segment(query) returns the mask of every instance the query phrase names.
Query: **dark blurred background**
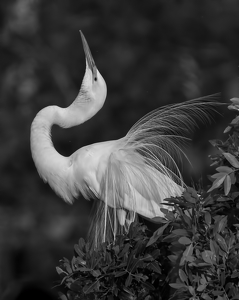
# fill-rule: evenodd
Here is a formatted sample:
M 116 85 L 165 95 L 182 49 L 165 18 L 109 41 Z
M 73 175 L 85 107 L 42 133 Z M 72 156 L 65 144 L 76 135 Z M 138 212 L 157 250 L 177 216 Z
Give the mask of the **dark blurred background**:
M 81 236 L 85 237 L 88 228 L 90 203 L 81 198 L 71 206 L 64 203 L 39 177 L 32 160 L 29 145 L 29 131 L 32 120 L 41 108 L 50 105 L 68 106 L 77 95 L 85 69 L 85 60 L 79 30 L 85 34 L 97 66 L 107 83 L 108 89 L 108 97 L 102 110 L 91 120 L 79 127 L 65 130 L 53 127 L 53 144 L 62 155 L 69 155 L 83 145 L 122 137 L 137 120 L 152 109 L 173 102 L 179 102 L 217 92 L 221 92 L 221 101 L 228 101 L 231 97 L 239 95 L 238 73 L 239 51 L 239 0 L 211 1 L 202 0 L 198 1 L 147 1 L 125 0 L 119 1 L 73 0 L 69 1 L 19 0 L 1 0 L 0 5 L 0 158 L 0 297 L 14 295 L 29 283 L 50 289 L 58 278 L 54 268 L 63 256 L 71 257 L 73 246 Z M 212 153 L 208 140 L 214 138 L 220 138 L 229 118 L 234 117 L 224 109 L 211 125 L 206 127 L 202 125 L 196 132 L 189 155 L 194 169 L 184 168 L 185 177 L 197 180 L 213 171 L 209 167 L 208 153 Z

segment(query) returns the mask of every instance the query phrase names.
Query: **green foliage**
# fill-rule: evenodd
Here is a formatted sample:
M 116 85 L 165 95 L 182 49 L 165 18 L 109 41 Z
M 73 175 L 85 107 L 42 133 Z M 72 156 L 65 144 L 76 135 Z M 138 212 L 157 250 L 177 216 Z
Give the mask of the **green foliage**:
M 152 221 L 162 224 L 152 235 L 144 225 L 133 223 L 128 234 L 123 236 L 118 236 L 114 244 L 103 244 L 98 251 L 89 251 L 89 246 L 82 238 L 74 248 L 75 254 L 71 261 L 64 258 L 57 270 L 62 279 L 61 284 L 62 292 L 60 298 L 65 300 L 88 299 L 175 299 L 208 300 L 239 299 L 239 192 L 238 188 L 239 180 L 238 174 L 239 164 L 239 117 L 236 117 L 224 131 L 230 133 L 229 138 L 224 142 L 217 140 L 211 141 L 212 145 L 217 148 L 218 153 L 210 157 L 216 169 L 217 173 L 211 176 L 212 185 L 208 192 L 204 191 L 196 191 L 189 187 L 181 197 L 166 199 L 167 203 L 174 207 L 173 211 L 163 210 L 166 219 L 156 218 Z M 239 99 L 233 98 L 229 109 L 239 110 Z

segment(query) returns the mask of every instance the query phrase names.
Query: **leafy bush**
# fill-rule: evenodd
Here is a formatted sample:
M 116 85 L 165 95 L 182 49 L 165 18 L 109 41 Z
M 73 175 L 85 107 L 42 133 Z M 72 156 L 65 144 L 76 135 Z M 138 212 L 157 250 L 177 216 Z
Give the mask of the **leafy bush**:
M 163 287 L 166 276 L 162 270 L 162 265 L 166 259 L 154 241 L 155 237 L 151 240 L 146 233 L 146 226 L 135 223 L 133 223 L 127 235 L 118 236 L 114 244 L 108 244 L 104 243 L 98 251 L 89 250 L 89 245 L 81 238 L 78 244 L 74 246 L 75 254 L 71 262 L 65 258 L 61 261 L 61 267 L 57 267 L 57 271 L 63 278 L 62 283 L 69 289 L 67 293 L 68 299 L 116 299 L 112 296 L 118 297 L 118 299 L 144 299 L 148 294 L 157 296 Z M 157 231 L 157 236 L 160 236 L 169 223 L 168 222 Z
M 239 167 L 239 116 L 237 116 L 226 129 L 226 133 L 230 133 L 228 139 L 224 142 L 217 140 L 210 141 L 213 146 L 217 148 L 217 154 L 210 157 L 217 172 L 211 176 L 212 186 L 208 191 L 199 191 L 189 188 L 185 191 L 182 197 L 167 199 L 168 204 L 174 206 L 174 212 L 164 210 L 167 219 L 157 218 L 153 221 L 161 225 L 152 235 L 143 224 L 133 223 L 128 234 L 123 236 L 118 236 L 114 244 L 103 244 L 98 251 L 90 251 L 88 245 L 82 238 L 74 248 L 75 254 L 70 262 L 66 257 L 61 261 L 57 271 L 62 278 L 60 298 L 69 300 L 84 299 L 174 299 L 208 300 L 239 299 L 239 179 L 238 173 Z M 239 110 L 239 99 L 233 98 L 229 109 Z

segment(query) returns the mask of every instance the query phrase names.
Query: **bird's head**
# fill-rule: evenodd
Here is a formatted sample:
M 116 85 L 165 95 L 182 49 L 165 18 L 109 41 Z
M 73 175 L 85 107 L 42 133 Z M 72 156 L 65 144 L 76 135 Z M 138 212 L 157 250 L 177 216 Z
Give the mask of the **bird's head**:
M 85 73 L 79 93 L 75 101 L 74 100 L 74 105 L 80 105 L 81 109 L 90 110 L 93 115 L 102 107 L 105 101 L 107 93 L 107 89 L 105 81 L 102 76 L 98 70 L 96 66 L 89 47 L 87 42 L 82 32 L 80 31 L 81 36 L 86 60 L 86 68 Z

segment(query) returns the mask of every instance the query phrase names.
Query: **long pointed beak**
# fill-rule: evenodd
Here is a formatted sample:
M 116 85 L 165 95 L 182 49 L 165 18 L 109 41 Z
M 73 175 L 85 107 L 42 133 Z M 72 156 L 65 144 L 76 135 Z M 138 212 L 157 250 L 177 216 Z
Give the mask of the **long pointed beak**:
M 85 53 L 86 61 L 88 66 L 91 70 L 93 75 L 93 79 L 96 80 L 97 80 L 97 68 L 96 66 L 93 58 L 88 44 L 81 30 L 80 31 L 81 37 L 83 45 L 83 48 Z

